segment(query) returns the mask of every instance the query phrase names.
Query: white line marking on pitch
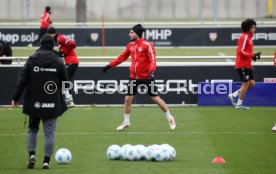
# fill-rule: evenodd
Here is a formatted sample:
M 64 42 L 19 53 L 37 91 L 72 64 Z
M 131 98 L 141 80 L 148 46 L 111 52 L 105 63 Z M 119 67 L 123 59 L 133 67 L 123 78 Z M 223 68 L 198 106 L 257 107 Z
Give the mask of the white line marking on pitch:
M 228 135 L 226 134 L 233 135 L 265 135 L 274 134 L 271 132 L 176 132 L 172 131 L 168 132 L 125 132 L 117 132 L 113 131 L 115 132 L 72 132 L 56 133 L 56 135 L 146 135 L 144 134 L 149 135 L 151 134 L 158 135 L 172 134 L 179 135 Z M 28 134 L 20 133 L 18 134 L 0 133 L 0 137 L 13 136 L 25 136 Z M 38 134 L 39 136 L 44 135 L 42 134 Z

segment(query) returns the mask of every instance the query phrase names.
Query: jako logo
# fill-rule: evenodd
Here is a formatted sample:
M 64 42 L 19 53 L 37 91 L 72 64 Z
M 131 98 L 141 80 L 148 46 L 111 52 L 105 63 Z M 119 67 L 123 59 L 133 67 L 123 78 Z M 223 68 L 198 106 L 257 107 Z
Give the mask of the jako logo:
M 38 109 L 42 106 L 41 105 L 40 102 L 35 102 L 34 105 L 35 108 Z
M 43 108 L 54 108 L 55 107 L 55 103 L 43 103 L 41 104 L 40 102 L 36 102 L 35 101 L 34 106 L 36 109 Z

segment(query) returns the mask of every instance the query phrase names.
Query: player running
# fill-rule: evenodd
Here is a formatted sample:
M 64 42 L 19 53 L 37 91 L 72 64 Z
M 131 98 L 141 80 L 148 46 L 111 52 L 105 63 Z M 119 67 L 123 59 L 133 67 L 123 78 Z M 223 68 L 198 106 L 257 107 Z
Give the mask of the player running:
M 255 53 L 254 55 L 253 50 L 253 44 L 252 37 L 256 30 L 256 22 L 252 19 L 247 19 L 242 22 L 241 27 L 243 32 L 239 39 L 237 43 L 235 68 L 237 71 L 242 82 L 240 89 L 239 89 L 233 93 L 228 95 L 229 99 L 230 99 L 233 106 L 237 109 L 249 109 L 249 107 L 244 106 L 243 103 L 244 98 L 248 89 L 254 88 L 255 82 L 252 67 L 252 60 L 256 61 L 256 59 L 260 59 L 260 56 L 261 52 Z M 238 97 L 238 99 L 237 103 L 235 103 L 234 98 L 235 98 Z

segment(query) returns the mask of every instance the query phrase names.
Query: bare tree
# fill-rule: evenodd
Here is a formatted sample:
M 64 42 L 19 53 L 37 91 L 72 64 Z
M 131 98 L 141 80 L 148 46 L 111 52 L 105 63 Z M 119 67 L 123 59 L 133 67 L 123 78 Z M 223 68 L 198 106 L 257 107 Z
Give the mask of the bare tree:
M 83 22 L 81 23 L 87 22 L 87 0 L 76 0 L 76 22 Z

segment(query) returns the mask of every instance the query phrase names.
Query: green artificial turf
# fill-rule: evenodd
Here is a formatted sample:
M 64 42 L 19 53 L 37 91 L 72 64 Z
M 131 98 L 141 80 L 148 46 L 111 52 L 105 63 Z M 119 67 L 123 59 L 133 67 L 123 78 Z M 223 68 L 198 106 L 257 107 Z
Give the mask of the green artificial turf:
M 275 113 L 276 109 L 272 107 L 253 107 L 249 110 L 237 110 L 232 107 L 171 107 L 170 110 L 175 117 L 177 125 L 175 130 L 171 131 L 163 113 L 157 107 L 134 107 L 132 111 L 130 127 L 121 132 L 115 131 L 116 127 L 120 124 L 123 118 L 123 107 L 98 107 L 76 108 L 68 110 L 58 121 L 56 133 L 55 151 L 62 147 L 68 148 L 71 152 L 73 158 L 70 164 L 64 165 L 57 164 L 52 156 L 50 174 L 61 173 L 75 173 L 130 174 L 150 174 L 154 173 L 165 174 L 169 173 L 178 174 L 256 174 L 273 173 L 276 169 L 275 160 L 276 162 L 276 141 L 275 134 L 270 130 L 276 121 Z M 38 138 L 37 155 L 37 162 L 35 168 L 31 170 L 26 168 L 27 157 L 27 149 L 26 140 L 27 128 L 23 128 L 23 124 L 25 116 L 21 113 L 21 109 L 0 108 L 0 173 L 7 174 L 41 173 L 44 172 L 41 168 L 43 157 L 43 132 L 41 128 Z M 125 144 L 143 144 L 146 146 L 154 144 L 162 144 L 164 143 L 172 145 L 176 150 L 176 156 L 175 160 L 167 162 L 109 160 L 106 156 L 106 152 L 108 145 L 117 144 L 121 146 Z M 217 155 L 223 157 L 226 163 L 222 164 L 213 164 L 212 161 Z

